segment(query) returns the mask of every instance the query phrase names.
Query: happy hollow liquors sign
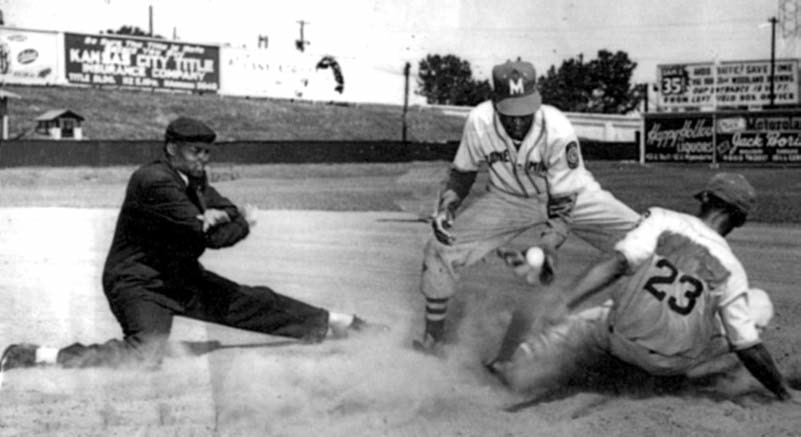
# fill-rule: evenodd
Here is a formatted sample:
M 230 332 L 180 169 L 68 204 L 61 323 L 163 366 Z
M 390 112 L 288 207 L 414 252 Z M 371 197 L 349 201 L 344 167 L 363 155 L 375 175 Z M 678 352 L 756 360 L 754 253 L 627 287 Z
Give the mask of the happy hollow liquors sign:
M 712 118 L 705 115 L 694 116 L 687 114 L 681 116 L 667 115 L 658 117 L 645 116 L 645 162 L 691 162 L 695 161 L 712 162 L 713 144 Z
M 646 114 L 644 120 L 645 134 L 643 140 L 645 162 L 702 162 L 772 164 L 801 164 L 801 111 L 764 111 L 760 112 L 738 111 L 712 113 L 680 113 Z

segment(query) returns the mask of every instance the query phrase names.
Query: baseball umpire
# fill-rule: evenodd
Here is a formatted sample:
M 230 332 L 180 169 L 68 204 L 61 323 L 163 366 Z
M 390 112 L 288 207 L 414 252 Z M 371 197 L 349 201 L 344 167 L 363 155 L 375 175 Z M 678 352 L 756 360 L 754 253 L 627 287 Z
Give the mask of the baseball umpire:
M 745 222 L 755 203 L 755 190 L 740 174 L 720 173 L 711 178 L 706 188 L 695 196 L 701 201 L 698 215 L 694 216 L 660 208 L 651 208 L 640 224 L 616 244 L 614 253 L 595 264 L 568 289 L 553 295 L 566 298 L 548 309 L 520 308 L 529 315 L 527 326 L 538 322 L 539 328 L 523 328 L 523 342 L 517 342 L 522 327 L 510 327 L 497 358 L 486 366 L 514 388 L 543 395 L 575 374 L 611 357 L 636 366 L 654 375 L 682 375 L 696 377 L 740 368 L 740 363 L 762 384 L 782 400 L 801 400 L 789 386 L 760 339 L 760 332 L 766 328 L 773 315 L 773 307 L 766 292 L 750 287 L 744 268 L 732 252 L 724 237 Z M 590 297 L 604 290 L 611 299 L 601 305 L 567 316 L 565 311 L 577 308 Z M 534 319 L 536 313 L 552 319 L 552 324 Z
M 262 333 L 299 339 L 308 342 L 320 342 L 329 335 L 344 336 L 348 331 L 366 328 L 366 322 L 356 316 L 334 313 L 277 293 L 265 286 L 240 285 L 205 269 L 198 260 L 207 248 L 218 249 L 232 246 L 248 235 L 253 219 L 249 210 L 237 207 L 209 184 L 205 167 L 209 160 L 216 133 L 200 120 L 182 117 L 171 122 L 166 129 L 162 158 L 138 168 L 130 178 L 102 276 L 102 285 L 112 311 L 121 326 L 124 338 L 87 346 L 77 343 L 61 349 L 25 344 L 11 345 L 6 349 L 0 362 L 0 369 L 46 364 L 58 364 L 65 367 L 139 365 L 156 368 L 164 357 L 173 319 L 176 315 Z
M 470 112 L 445 187 L 441 192 L 432 224 L 434 235 L 425 246 L 420 289 L 425 298 L 425 329 L 422 339 L 414 342 L 415 348 L 428 352 L 437 351 L 444 340 L 448 301 L 455 293 L 460 270 L 477 262 L 489 252 L 502 246 L 528 230 L 537 228 L 542 232 L 538 246 L 544 249 L 546 261 L 540 279 L 546 283 L 553 278 L 555 252 L 565 240 L 570 230 L 599 249 L 610 250 L 614 242 L 637 223 L 639 215 L 602 188 L 584 166 L 577 137 L 569 120 L 556 108 L 541 103 L 541 97 L 536 87 L 536 71 L 529 62 L 515 61 L 495 66 L 493 70 L 493 98 L 480 104 Z M 458 210 L 475 181 L 479 168 L 485 162 L 489 172 L 488 191 L 472 203 Z

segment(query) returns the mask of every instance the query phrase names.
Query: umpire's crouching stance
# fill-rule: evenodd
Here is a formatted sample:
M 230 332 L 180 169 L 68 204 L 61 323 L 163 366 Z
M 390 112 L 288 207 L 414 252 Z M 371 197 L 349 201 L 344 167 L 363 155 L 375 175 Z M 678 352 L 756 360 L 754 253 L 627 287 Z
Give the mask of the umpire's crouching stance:
M 163 158 L 140 167 L 130 178 L 103 273 L 102 284 L 111 309 L 122 328 L 125 339 L 87 346 L 77 343 L 62 349 L 25 344 L 12 345 L 7 348 L 0 363 L 0 370 L 42 364 L 59 364 L 65 367 L 116 366 L 132 364 L 157 367 L 167 350 L 167 341 L 175 315 L 263 333 L 294 338 L 310 342 L 320 342 L 329 334 L 342 337 L 348 330 L 365 328 L 365 322 L 356 316 L 332 313 L 277 293 L 265 286 L 243 286 L 205 269 L 197 260 L 207 248 L 218 249 L 234 245 L 248 235 L 252 212 L 239 208 L 209 185 L 205 169 L 216 134 L 205 123 L 189 118 L 177 118 L 166 129 Z

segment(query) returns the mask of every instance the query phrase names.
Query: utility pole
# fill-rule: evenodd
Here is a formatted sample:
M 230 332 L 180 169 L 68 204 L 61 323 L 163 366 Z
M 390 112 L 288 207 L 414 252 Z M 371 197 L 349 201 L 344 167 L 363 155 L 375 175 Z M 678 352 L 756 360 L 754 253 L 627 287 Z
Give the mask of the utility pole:
M 649 90 L 650 84 L 647 82 L 640 84 L 641 90 L 642 88 L 643 111 L 644 113 L 648 113 L 649 109 L 648 110 L 649 104 Z
M 309 22 L 302 20 L 297 21 L 300 25 L 300 39 L 296 40 L 296 47 L 299 51 L 304 52 L 305 48 L 305 46 L 310 44 L 309 41 L 305 40 L 304 35 L 304 26 L 309 23 Z
M 775 84 L 774 86 L 775 78 L 775 50 L 776 30 L 777 18 L 772 16 L 769 20 L 771 24 L 771 47 L 770 70 L 770 79 L 769 108 L 773 108 L 775 104 Z
M 153 6 L 149 4 L 149 30 L 148 35 L 153 38 Z
M 410 64 L 409 62 L 406 62 L 404 69 L 405 84 L 404 99 L 403 111 L 402 122 L 402 141 L 405 146 L 407 139 L 407 117 L 409 94 L 409 86 Z

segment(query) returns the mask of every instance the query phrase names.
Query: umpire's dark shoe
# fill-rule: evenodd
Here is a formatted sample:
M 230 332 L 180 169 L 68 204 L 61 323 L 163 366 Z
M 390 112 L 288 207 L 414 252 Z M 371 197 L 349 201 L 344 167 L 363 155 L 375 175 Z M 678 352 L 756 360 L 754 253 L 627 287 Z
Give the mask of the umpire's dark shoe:
M 3 371 L 15 368 L 28 367 L 34 366 L 36 362 L 36 351 L 39 346 L 32 344 L 13 344 L 7 347 L 3 353 L 2 358 L 0 358 L 0 371 Z

